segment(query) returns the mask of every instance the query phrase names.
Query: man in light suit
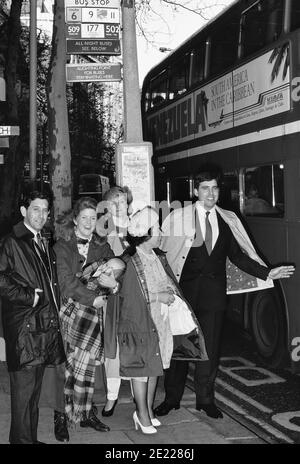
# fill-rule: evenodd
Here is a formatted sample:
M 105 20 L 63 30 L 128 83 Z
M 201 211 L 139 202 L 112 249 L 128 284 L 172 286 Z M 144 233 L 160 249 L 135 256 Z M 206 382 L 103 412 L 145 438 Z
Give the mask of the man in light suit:
M 165 220 L 162 227 L 164 236 L 161 247 L 167 254 L 167 258 L 172 269 L 179 282 L 185 297 L 191 305 L 203 331 L 209 360 L 195 363 L 194 382 L 196 397 L 196 409 L 205 411 L 208 416 L 215 418 L 222 418 L 222 413 L 216 406 L 214 402 L 214 385 L 219 363 L 220 340 L 226 306 L 226 257 L 239 268 L 251 275 L 263 280 L 290 277 L 294 271 L 293 266 L 283 266 L 271 269 L 259 263 L 259 257 L 256 261 L 242 251 L 230 227 L 218 211 L 225 213 L 239 221 L 234 213 L 217 208 L 216 204 L 219 198 L 219 188 L 221 176 L 221 171 L 217 166 L 207 164 L 202 166 L 195 180 L 195 194 L 198 198 L 197 203 L 173 211 Z M 182 361 L 172 361 L 170 367 L 165 373 L 165 400 L 154 411 L 157 416 L 167 415 L 170 410 L 179 408 L 181 399 L 183 395 L 188 369 L 188 362 Z

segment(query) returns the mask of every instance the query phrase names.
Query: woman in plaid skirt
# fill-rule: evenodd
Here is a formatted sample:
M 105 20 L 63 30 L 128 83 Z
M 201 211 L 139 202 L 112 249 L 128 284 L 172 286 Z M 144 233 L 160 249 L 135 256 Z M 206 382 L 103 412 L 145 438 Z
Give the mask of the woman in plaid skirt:
M 81 427 L 91 427 L 98 431 L 109 431 L 109 427 L 101 422 L 94 413 L 92 403 L 95 381 L 95 366 L 104 362 L 103 349 L 103 308 L 106 304 L 106 298 L 103 294 L 103 287 L 114 293 L 118 290 L 118 283 L 115 278 L 112 269 L 108 268 L 96 279 L 83 279 L 82 270 L 96 270 L 91 264 L 95 263 L 99 264 L 114 256 L 112 251 L 106 240 L 94 234 L 97 218 L 97 203 L 93 198 L 83 197 L 76 202 L 73 211 L 73 224 L 66 239 L 60 238 L 54 246 L 57 257 L 57 269 L 62 301 L 60 315 L 65 344 L 67 359 L 66 363 L 64 392 L 65 400 L 65 411 L 71 424 L 79 422 Z M 84 272 L 88 278 L 88 272 Z

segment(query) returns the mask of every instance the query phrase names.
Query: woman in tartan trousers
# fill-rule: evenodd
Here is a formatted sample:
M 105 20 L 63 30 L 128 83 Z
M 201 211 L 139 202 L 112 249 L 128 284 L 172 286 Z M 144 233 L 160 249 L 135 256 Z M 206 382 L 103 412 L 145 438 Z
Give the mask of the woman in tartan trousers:
M 54 246 L 57 257 L 57 269 L 62 301 L 60 314 L 67 356 L 65 376 L 65 410 L 70 422 L 76 423 L 80 421 L 80 427 L 91 427 L 98 431 L 109 431 L 109 427 L 101 422 L 96 416 L 92 408 L 92 399 L 94 391 L 96 364 L 103 363 L 103 308 L 106 303 L 106 297 L 102 296 L 103 292 L 99 287 L 105 287 L 112 292 L 118 291 L 118 284 L 111 269 L 109 269 L 98 277 L 96 285 L 82 280 L 82 270 L 96 261 L 106 260 L 114 256 L 109 244 L 94 233 L 97 217 L 96 211 L 97 203 L 93 198 L 83 197 L 76 202 L 73 211 L 73 224 L 69 236 L 64 239 L 60 238 Z

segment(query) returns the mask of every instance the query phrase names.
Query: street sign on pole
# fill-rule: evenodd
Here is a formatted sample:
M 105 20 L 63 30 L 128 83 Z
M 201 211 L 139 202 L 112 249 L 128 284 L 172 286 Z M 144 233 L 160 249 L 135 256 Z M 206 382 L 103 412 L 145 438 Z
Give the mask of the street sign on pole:
M 0 126 L 0 137 L 14 136 L 18 136 L 20 132 L 20 130 L 19 126 Z
M 74 23 L 70 24 L 66 24 L 66 39 L 88 39 L 92 38 L 97 39 L 119 39 L 120 29 L 120 24 L 88 23 Z
M 121 3 L 120 0 L 65 0 L 65 7 L 95 7 L 114 8 L 119 8 Z
M 88 40 L 84 39 L 80 40 L 70 39 L 66 39 L 66 50 L 67 54 L 97 54 L 120 55 L 121 53 L 120 40 L 113 39 L 111 40 L 106 39 L 98 40 Z
M 85 64 L 66 64 L 66 78 L 67 82 L 73 82 L 96 81 L 106 82 L 121 81 L 121 68 L 120 64 L 115 64 L 107 63 L 109 64 L 99 63 L 89 63 Z
M 3 148 L 8 148 L 9 146 L 9 141 L 8 137 L 0 137 L 0 147 Z
M 84 8 L 81 7 L 77 8 L 66 8 L 66 23 L 76 23 L 80 22 L 85 23 L 120 23 L 120 14 L 118 8 Z

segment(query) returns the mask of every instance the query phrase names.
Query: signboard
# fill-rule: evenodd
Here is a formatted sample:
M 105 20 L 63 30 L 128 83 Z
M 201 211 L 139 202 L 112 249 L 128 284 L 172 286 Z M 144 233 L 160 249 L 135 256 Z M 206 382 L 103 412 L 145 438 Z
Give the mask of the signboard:
M 133 202 L 132 206 L 134 211 L 154 202 L 154 183 L 153 168 L 151 163 L 152 153 L 152 144 L 148 142 L 143 142 L 141 143 L 122 143 L 117 145 L 116 160 L 116 165 L 117 185 L 125 186 L 129 187 L 133 195 Z
M 89 63 L 85 64 L 66 64 L 66 78 L 67 82 L 71 82 L 98 81 L 106 82 L 121 81 L 121 68 L 120 64 Z
M 67 39 L 66 44 L 66 48 L 67 54 L 99 54 L 120 55 L 121 53 L 120 40 L 113 39 L 111 40 L 106 39 L 100 40 L 83 40 Z
M 114 8 L 119 8 L 121 3 L 121 0 L 65 0 L 65 7 L 95 7 Z
M 0 147 L 3 148 L 8 148 L 9 146 L 9 141 L 8 137 L 0 137 Z
M 236 69 L 172 104 L 166 109 L 159 110 L 147 118 L 148 132 L 154 134 L 153 142 L 156 148 L 164 148 L 218 132 L 290 110 L 290 79 L 289 66 L 287 65 L 288 51 L 285 52 L 277 73 L 274 73 L 274 67 L 278 65 L 276 59 L 272 61 L 273 52 L 272 50 Z M 284 71 L 286 65 L 287 72 Z
M 120 23 L 120 13 L 118 8 L 84 8 L 78 7 L 80 8 L 66 8 L 66 22 L 71 23 L 75 22 L 76 23 L 84 22 L 91 23 Z
M 3 164 L 4 164 L 4 155 L 2 154 L 0 154 L 0 165 Z
M 18 136 L 20 131 L 19 128 L 19 126 L 0 126 L 0 137 L 14 136 Z
M 66 24 L 66 37 L 68 38 L 79 39 L 83 38 L 84 39 L 88 38 L 103 39 L 103 38 L 110 39 L 119 39 L 120 29 L 120 24 L 86 23 L 75 23 L 73 24 Z

